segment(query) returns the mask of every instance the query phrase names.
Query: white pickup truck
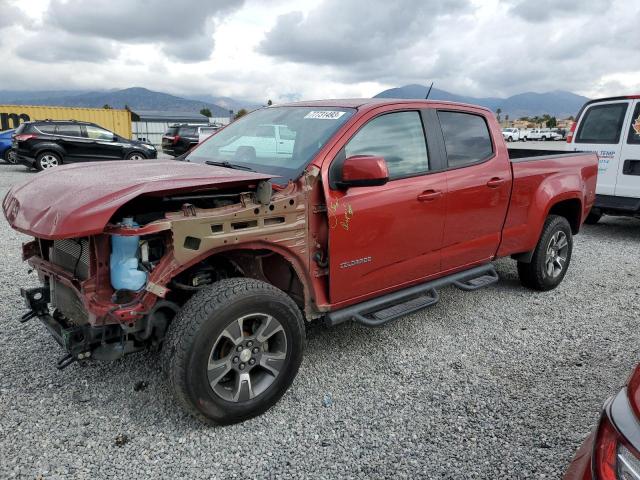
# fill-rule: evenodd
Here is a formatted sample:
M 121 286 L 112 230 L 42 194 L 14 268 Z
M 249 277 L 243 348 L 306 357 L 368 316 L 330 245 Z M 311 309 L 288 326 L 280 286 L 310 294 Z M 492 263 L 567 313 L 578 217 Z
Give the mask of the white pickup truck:
M 235 139 L 218 150 L 221 154 L 235 157 L 250 162 L 258 157 L 265 159 L 283 157 L 290 158 L 293 152 L 293 148 L 296 136 L 296 132 L 292 131 L 285 125 L 260 125 L 255 128 L 251 135 L 244 135 Z
M 582 107 L 567 137 L 567 142 L 573 151 L 585 151 L 598 153 L 599 163 L 595 203 L 586 222 L 592 224 L 598 222 L 602 215 L 632 216 L 640 218 L 640 95 L 631 95 L 591 100 Z
M 503 128 L 502 130 L 502 134 L 505 141 L 510 142 L 511 142 L 523 140 L 525 139 L 521 136 L 520 131 L 518 128 Z
M 561 139 L 561 135 L 553 131 L 549 128 L 543 128 L 541 129 L 532 129 L 528 132 L 527 136 L 527 140 L 539 140 L 543 141 L 552 140 L 557 140 Z

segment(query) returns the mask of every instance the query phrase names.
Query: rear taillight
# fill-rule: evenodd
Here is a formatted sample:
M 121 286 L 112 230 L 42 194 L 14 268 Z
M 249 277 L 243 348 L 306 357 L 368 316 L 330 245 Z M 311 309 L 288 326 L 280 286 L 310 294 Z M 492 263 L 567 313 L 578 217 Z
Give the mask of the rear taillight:
M 177 144 L 180 139 L 180 136 L 179 135 L 175 135 L 173 138 L 172 144 L 174 145 Z
M 634 452 L 618 433 L 611 423 L 607 416 L 603 415 L 599 426 L 593 453 L 593 469 L 598 480 L 640 480 L 640 459 L 635 451 Z
M 32 138 L 34 138 L 37 136 L 33 134 L 18 134 L 20 135 L 16 135 L 13 137 L 15 140 L 22 141 L 26 141 Z
M 566 141 L 567 143 L 571 143 L 573 138 L 577 123 L 578 122 L 574 121 L 567 136 Z

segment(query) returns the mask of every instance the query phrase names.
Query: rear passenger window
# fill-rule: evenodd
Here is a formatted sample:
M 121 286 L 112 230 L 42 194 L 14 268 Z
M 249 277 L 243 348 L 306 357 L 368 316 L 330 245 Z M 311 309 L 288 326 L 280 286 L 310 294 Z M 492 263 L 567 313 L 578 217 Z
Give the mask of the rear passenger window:
M 589 108 L 586 112 L 581 122 L 576 137 L 575 143 L 612 144 L 616 144 L 619 142 L 622 128 L 627 108 L 627 103 L 615 103 L 617 104 L 596 105 Z
M 82 136 L 81 131 L 79 125 L 74 125 L 68 124 L 70 125 L 58 125 L 56 132 L 58 135 L 67 136 L 80 137 Z
M 481 162 L 489 158 L 493 153 L 493 148 L 491 138 L 486 121 L 482 116 L 460 112 L 444 111 L 437 111 L 443 134 L 449 168 L 456 168 Z
M 45 124 L 43 125 L 36 125 L 38 126 L 34 127 L 42 133 L 48 134 L 52 134 L 55 132 L 55 128 L 56 128 L 54 124 Z
M 349 142 L 345 147 L 345 154 L 346 158 L 357 155 L 370 155 L 383 157 L 387 163 L 390 179 L 400 178 L 427 172 L 429 168 L 427 149 L 424 131 L 419 113 L 411 111 L 386 114 L 376 118 L 367 123 Z
M 180 133 L 179 134 L 183 136 L 197 136 L 196 127 L 184 127 L 180 129 Z
M 627 143 L 632 144 L 640 144 L 640 102 L 638 102 L 634 111 L 632 118 L 627 140 Z

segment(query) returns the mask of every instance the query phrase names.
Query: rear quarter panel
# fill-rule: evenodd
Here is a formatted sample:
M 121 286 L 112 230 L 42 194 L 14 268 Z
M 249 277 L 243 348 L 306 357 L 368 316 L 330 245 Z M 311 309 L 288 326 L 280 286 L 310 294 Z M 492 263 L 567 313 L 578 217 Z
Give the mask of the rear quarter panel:
M 532 251 L 537 244 L 545 220 L 553 206 L 562 201 L 574 199 L 581 201 L 581 209 L 579 223 L 583 223 L 594 202 L 597 177 L 598 159 L 596 154 L 577 154 L 569 156 L 566 155 L 541 159 L 522 160 L 512 162 L 513 178 L 513 186 L 510 205 L 503 231 L 503 237 L 498 256 L 505 256 L 513 254 Z

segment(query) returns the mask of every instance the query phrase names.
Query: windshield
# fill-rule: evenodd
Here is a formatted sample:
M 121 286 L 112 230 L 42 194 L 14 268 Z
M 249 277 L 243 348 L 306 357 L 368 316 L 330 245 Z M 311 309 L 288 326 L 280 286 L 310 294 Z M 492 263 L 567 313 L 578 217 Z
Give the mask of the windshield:
M 285 184 L 290 180 L 298 178 L 306 166 L 333 135 L 353 114 L 356 110 L 327 107 L 270 107 L 255 111 L 239 119 L 210 137 L 184 159 L 188 161 L 198 163 L 220 163 L 281 177 L 274 179 L 274 183 Z

